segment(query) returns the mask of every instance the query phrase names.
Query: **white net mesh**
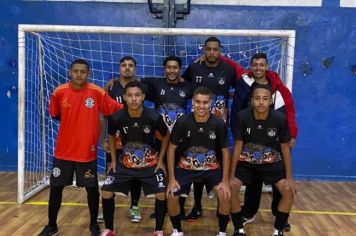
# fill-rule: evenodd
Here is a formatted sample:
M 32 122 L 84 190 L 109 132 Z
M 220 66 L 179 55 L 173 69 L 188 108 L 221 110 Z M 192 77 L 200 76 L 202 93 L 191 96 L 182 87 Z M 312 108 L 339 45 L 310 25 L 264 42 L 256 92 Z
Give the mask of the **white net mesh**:
M 90 81 L 102 87 L 109 79 L 117 76 L 119 66 L 118 62 L 121 57 L 129 55 L 134 57 L 137 61 L 136 76 L 141 77 L 153 76 L 158 77 L 163 76 L 163 59 L 169 55 L 176 55 L 182 58 L 183 63 L 182 72 L 191 63 L 201 55 L 206 35 L 183 35 L 179 36 L 155 35 L 130 35 L 130 30 L 124 34 L 110 33 L 81 33 L 59 32 L 25 32 L 25 83 L 24 100 L 25 104 L 24 137 L 24 176 L 23 187 L 24 194 L 31 192 L 38 186 L 46 182 L 50 173 L 53 153 L 58 129 L 58 122 L 49 118 L 48 107 L 49 99 L 54 89 L 59 85 L 68 81 L 67 71 L 72 61 L 78 58 L 82 58 L 88 61 L 92 72 Z M 286 54 L 288 37 L 260 37 L 256 32 L 256 36 L 223 36 L 215 34 L 221 41 L 223 54 L 238 62 L 244 67 L 248 67 L 251 56 L 257 52 L 265 52 L 268 56 L 270 69 L 279 72 L 283 80 L 285 76 L 288 55 Z M 98 155 L 98 170 L 102 175 L 105 169 L 104 152 L 99 148 Z

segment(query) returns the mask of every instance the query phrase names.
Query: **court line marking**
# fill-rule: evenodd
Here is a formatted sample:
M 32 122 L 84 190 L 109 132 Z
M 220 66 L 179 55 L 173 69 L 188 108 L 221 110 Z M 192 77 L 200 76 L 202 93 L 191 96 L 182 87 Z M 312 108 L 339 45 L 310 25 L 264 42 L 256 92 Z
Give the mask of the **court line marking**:
M 305 210 L 292 210 L 291 213 L 294 214 L 301 214 L 322 215 L 337 215 L 352 216 L 356 216 L 356 212 L 344 211 L 327 211 Z M 65 202 L 62 202 L 62 206 L 86 207 L 87 207 L 87 204 L 85 203 Z M 45 206 L 47 206 L 49 202 L 39 201 L 35 201 L 31 202 L 26 202 L 22 204 L 24 205 Z M 16 202 L 8 201 L 2 201 L 4 202 L 0 202 L 0 205 L 21 205 Z M 115 204 L 116 207 L 123 208 L 128 208 L 131 206 L 128 204 Z M 140 208 L 154 208 L 154 205 L 140 204 Z M 214 211 L 217 209 L 214 207 L 203 207 L 204 210 L 210 210 Z M 271 212 L 271 210 L 267 209 L 259 209 L 260 212 Z

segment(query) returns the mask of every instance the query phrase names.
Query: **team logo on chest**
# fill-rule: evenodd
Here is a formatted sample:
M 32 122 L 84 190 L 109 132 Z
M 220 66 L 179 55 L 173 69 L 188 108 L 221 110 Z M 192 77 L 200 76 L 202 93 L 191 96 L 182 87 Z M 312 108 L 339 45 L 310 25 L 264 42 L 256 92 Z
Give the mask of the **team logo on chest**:
M 275 137 L 277 133 L 277 130 L 274 128 L 269 128 L 267 131 L 267 135 L 270 137 Z
M 215 131 L 209 131 L 209 138 L 213 140 L 217 139 L 216 138 L 216 136 Z
M 225 83 L 225 78 L 224 77 L 220 77 L 218 80 L 219 85 L 224 85 Z
M 150 131 L 150 126 L 143 126 L 143 131 L 145 134 L 149 134 L 151 130 Z
M 85 102 L 85 106 L 88 108 L 93 108 L 94 106 L 94 100 L 93 99 L 89 97 L 90 98 L 87 98 Z
M 179 96 L 183 98 L 186 97 L 186 93 L 183 91 L 179 91 Z

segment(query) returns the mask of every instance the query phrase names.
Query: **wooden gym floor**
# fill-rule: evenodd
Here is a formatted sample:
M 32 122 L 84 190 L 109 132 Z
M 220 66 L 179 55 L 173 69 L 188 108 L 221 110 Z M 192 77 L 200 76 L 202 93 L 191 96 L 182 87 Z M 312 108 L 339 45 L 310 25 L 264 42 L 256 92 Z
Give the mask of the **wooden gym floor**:
M 356 235 L 356 183 L 346 182 L 321 182 L 303 181 L 297 183 L 298 191 L 289 221 L 292 226 L 291 232 L 284 234 L 288 236 L 332 236 L 336 235 L 349 236 Z M 37 235 L 42 228 L 47 222 L 47 214 L 48 188 L 23 204 L 17 204 L 17 173 L 0 173 L 0 236 L 6 236 Z M 86 192 L 82 189 L 69 187 L 64 190 L 63 202 L 58 219 L 60 235 L 65 236 L 72 236 L 89 235 L 88 224 L 89 220 L 86 202 Z M 149 215 L 153 212 L 154 200 L 141 197 L 139 205 L 141 210 L 142 219 L 141 223 L 129 223 L 129 199 L 117 196 L 116 202 L 115 226 L 117 234 L 126 236 L 137 235 L 152 235 L 155 221 L 149 219 Z M 183 222 L 182 226 L 186 236 L 205 235 L 216 235 L 217 227 L 217 218 L 215 217 L 216 199 L 209 199 L 204 195 L 203 202 L 203 218 L 193 223 Z M 271 235 L 274 219 L 270 211 L 271 194 L 265 192 L 262 197 L 260 209 L 254 222 L 244 227 L 248 236 Z M 170 219 L 166 216 L 164 229 L 166 235 L 170 235 L 171 231 Z M 193 202 L 191 196 L 187 201 L 186 208 L 188 214 Z M 232 224 L 229 224 L 227 234 L 232 235 Z

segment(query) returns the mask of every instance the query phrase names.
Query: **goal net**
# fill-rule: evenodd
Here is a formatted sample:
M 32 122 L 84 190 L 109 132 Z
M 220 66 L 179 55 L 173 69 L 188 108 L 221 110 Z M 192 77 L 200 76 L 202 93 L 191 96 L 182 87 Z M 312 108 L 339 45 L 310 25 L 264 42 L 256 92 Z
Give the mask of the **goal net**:
M 120 58 L 129 55 L 134 57 L 137 62 L 136 77 L 163 77 L 163 59 L 169 55 L 176 55 L 182 58 L 183 64 L 182 71 L 202 54 L 205 39 L 209 36 L 217 36 L 221 41 L 222 53 L 247 68 L 252 55 L 258 52 L 265 52 L 268 56 L 270 69 L 278 72 L 288 87 L 292 88 L 293 63 L 294 53 L 295 32 L 282 30 L 233 30 L 166 28 L 112 27 L 92 26 L 29 25 L 19 25 L 18 41 L 19 63 L 19 96 L 18 119 L 18 201 L 21 203 L 48 186 L 51 171 L 55 142 L 58 130 L 58 121 L 51 119 L 48 110 L 49 99 L 54 89 L 59 85 L 68 81 L 67 71 L 72 61 L 78 58 L 82 58 L 88 61 L 92 72 L 90 81 L 102 87 L 110 79 L 118 76 Z M 105 155 L 103 150 L 99 149 L 98 154 L 98 171 L 103 178 L 105 166 Z

